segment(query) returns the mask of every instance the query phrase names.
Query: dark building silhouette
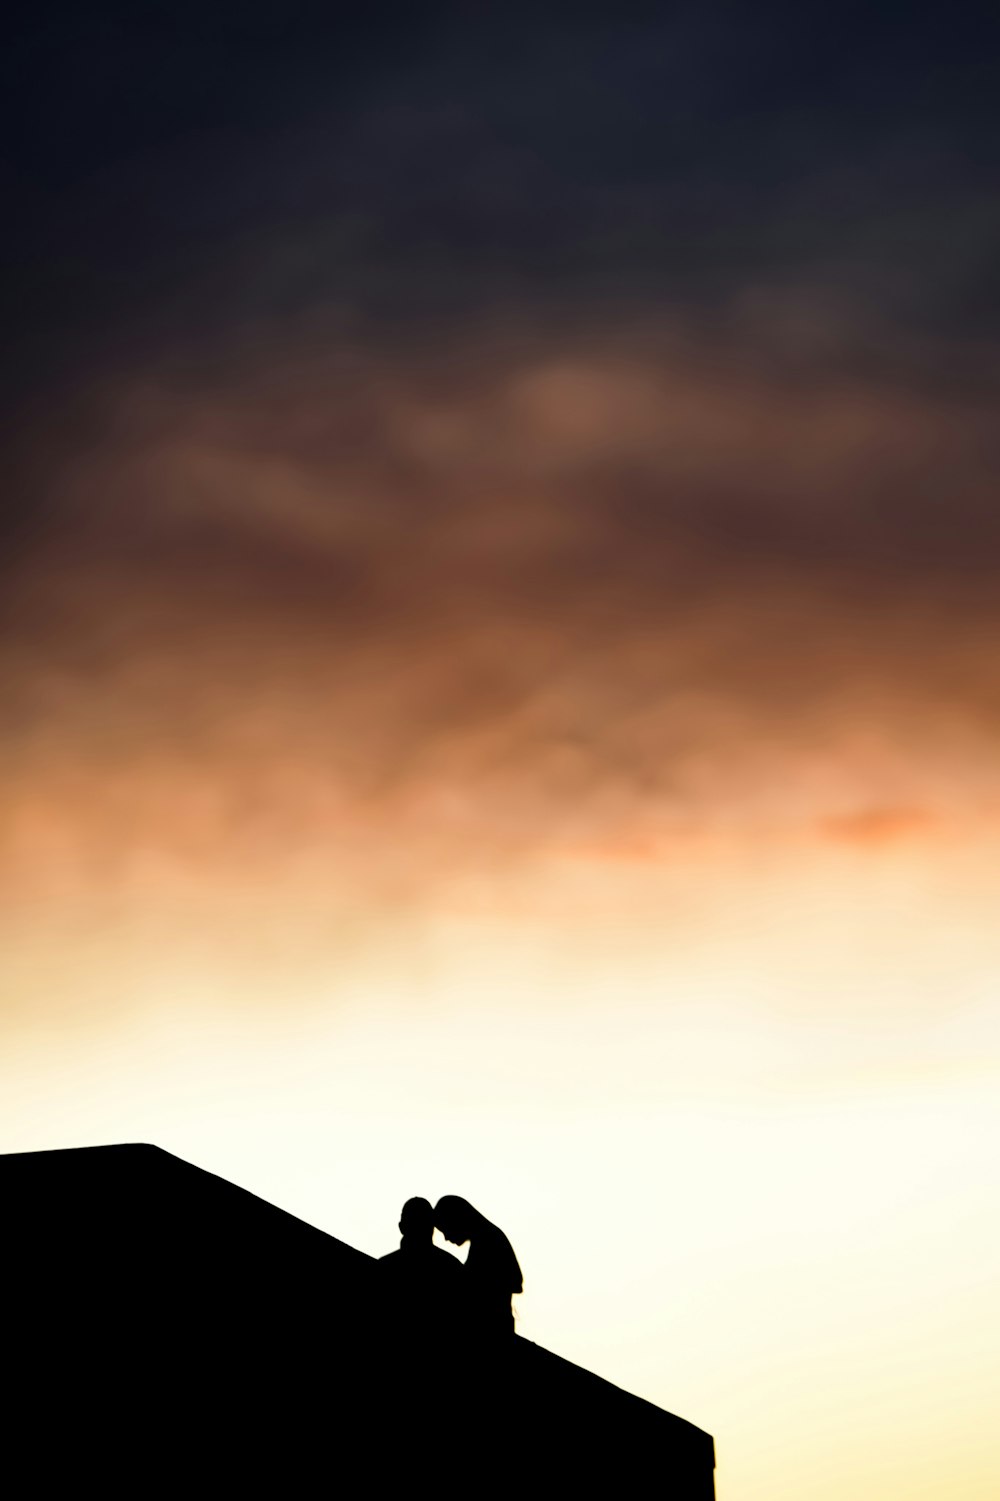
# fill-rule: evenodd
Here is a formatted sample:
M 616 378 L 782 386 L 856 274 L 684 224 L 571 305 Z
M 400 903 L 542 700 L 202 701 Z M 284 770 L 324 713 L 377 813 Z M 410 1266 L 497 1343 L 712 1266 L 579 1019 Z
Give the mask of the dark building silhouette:
M 243 1190 L 150 1145 L 124 1145 L 0 1156 L 0 1217 L 4 1274 L 2 1389 L 7 1473 L 23 1473 L 20 1494 L 75 1493 L 81 1489 L 138 1497 L 168 1484 L 186 1494 L 295 1494 L 318 1485 L 341 1494 L 383 1496 L 425 1472 L 443 1487 L 480 1495 L 621 1492 L 641 1484 L 645 1493 L 682 1501 L 710 1501 L 714 1494 L 711 1436 L 517 1336 L 501 1352 L 399 1323 L 378 1262 Z

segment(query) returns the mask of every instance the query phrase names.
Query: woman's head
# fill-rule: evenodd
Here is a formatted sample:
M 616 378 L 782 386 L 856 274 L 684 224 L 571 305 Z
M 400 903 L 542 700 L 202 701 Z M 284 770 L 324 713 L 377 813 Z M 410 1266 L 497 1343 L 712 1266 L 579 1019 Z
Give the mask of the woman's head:
M 482 1218 L 476 1210 L 465 1200 L 457 1196 L 447 1195 L 440 1199 L 434 1209 L 434 1223 L 448 1241 L 459 1246 L 468 1241 L 476 1225 Z

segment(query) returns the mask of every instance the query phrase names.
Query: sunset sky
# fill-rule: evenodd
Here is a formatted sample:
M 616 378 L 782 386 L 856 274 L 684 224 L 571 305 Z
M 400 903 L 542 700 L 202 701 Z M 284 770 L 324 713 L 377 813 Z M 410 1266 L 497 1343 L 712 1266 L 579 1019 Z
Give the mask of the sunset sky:
M 1000 1488 L 1000 443 L 1000 23 L 985 6 L 513 5 L 336 6 L 293 3 L 49 4 L 16 5 L 1 57 L 5 479 L 0 502 L 0 1151 L 149 1140 L 234 1180 L 375 1255 L 393 1248 L 403 1198 L 461 1193 L 507 1230 L 525 1269 L 520 1331 L 715 1434 L 721 1501 L 995 1501 Z

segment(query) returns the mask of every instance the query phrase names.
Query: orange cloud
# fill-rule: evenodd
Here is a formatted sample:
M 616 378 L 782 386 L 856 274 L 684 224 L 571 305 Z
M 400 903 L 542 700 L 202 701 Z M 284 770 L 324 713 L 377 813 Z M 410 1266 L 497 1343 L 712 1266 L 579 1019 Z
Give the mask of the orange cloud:
M 998 798 L 993 680 L 1000 616 L 988 578 L 965 560 L 985 556 L 996 520 L 985 494 L 981 419 L 908 392 L 840 384 L 796 389 L 736 368 L 711 368 L 676 349 L 661 356 L 534 349 L 504 356 L 372 358 L 350 350 L 321 362 L 291 350 L 283 362 L 198 391 L 149 381 L 111 392 L 89 448 L 36 460 L 54 522 L 21 557 L 8 600 L 0 881 L 13 911 L 145 923 L 149 913 L 246 911 L 248 933 L 272 890 L 307 923 L 351 928 L 366 904 L 433 905 L 438 893 L 542 866 L 557 852 L 594 852 L 600 861 L 655 867 L 736 838 L 748 845 L 821 837 L 868 848 L 930 830 L 933 817 L 967 819 Z M 952 526 L 940 529 L 940 495 L 946 482 Z
M 821 821 L 821 829 L 830 839 L 864 847 L 878 847 L 927 833 L 936 827 L 937 819 L 926 810 L 909 807 L 893 808 L 863 809 L 857 812 L 827 818 Z

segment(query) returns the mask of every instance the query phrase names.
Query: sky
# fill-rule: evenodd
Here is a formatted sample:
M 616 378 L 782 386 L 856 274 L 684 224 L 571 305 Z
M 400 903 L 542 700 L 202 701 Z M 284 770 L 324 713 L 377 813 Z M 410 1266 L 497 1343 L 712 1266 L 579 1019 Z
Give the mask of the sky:
M 723 5 L 325 7 L 290 3 L 57 6 L 14 6 L 1 57 L 5 473 L 0 506 L 0 1150 L 147 1139 L 234 1180 L 375 1255 L 393 1248 L 403 1198 L 462 1193 L 508 1231 L 525 1269 L 521 1332 L 714 1433 L 719 1501 L 986 1501 L 998 1491 L 1000 1032 L 1000 628 L 997 400 L 1000 385 L 998 23 L 986 7 Z

